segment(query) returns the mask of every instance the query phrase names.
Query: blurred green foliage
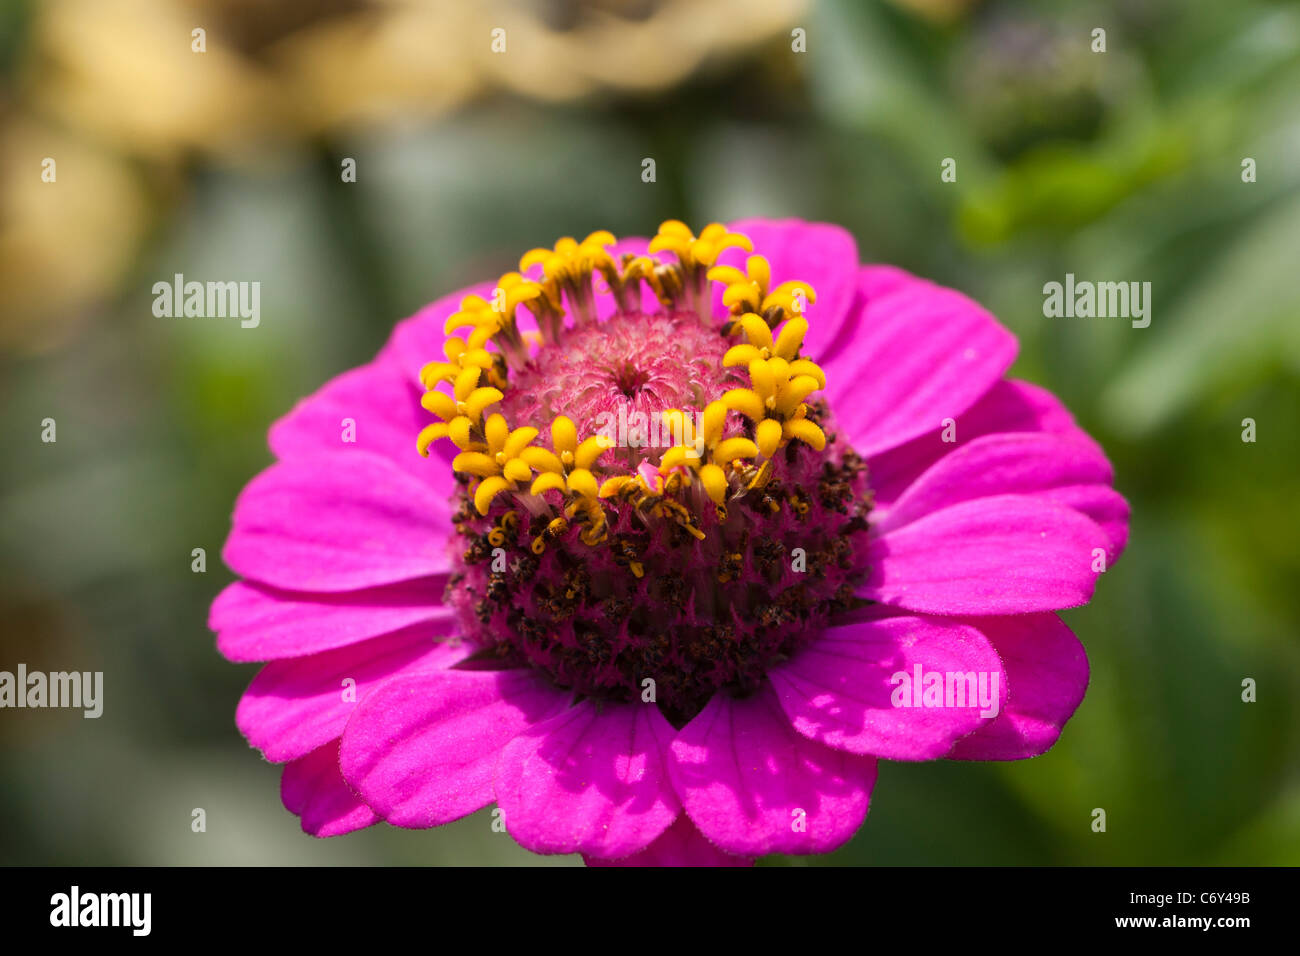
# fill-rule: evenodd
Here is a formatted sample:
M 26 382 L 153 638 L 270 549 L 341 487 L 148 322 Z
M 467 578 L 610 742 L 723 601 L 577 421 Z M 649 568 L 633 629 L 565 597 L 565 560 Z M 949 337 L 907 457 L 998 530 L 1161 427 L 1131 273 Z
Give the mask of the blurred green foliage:
M 1296 547 L 1300 467 L 1300 6 L 1284 2 L 975 3 L 953 21 L 935 25 L 901 5 L 825 0 L 808 16 L 808 53 L 792 58 L 781 42 L 661 95 L 546 106 L 501 96 L 434 120 L 288 146 L 241 165 L 195 161 L 132 272 L 60 348 L 2 360 L 0 663 L 105 670 L 107 705 L 99 722 L 56 712 L 0 713 L 0 863 L 545 863 L 492 832 L 483 813 L 442 831 L 411 833 L 380 827 L 323 843 L 304 836 L 278 801 L 278 771 L 249 751 L 232 724 L 236 700 L 256 668 L 223 662 L 205 625 L 208 602 L 231 577 L 218 560 L 235 494 L 268 460 L 266 425 L 331 376 L 370 358 L 397 320 L 438 296 L 511 267 L 520 250 L 599 228 L 643 235 L 668 216 L 694 223 L 763 214 L 838 221 L 857 236 L 864 261 L 889 261 L 971 294 L 1018 334 L 1022 354 L 1013 372 L 1056 391 L 1109 452 L 1133 509 L 1132 543 L 1089 607 L 1064 613 L 1089 650 L 1093 681 L 1083 705 L 1049 755 L 1009 765 L 883 763 L 867 824 L 839 853 L 789 864 L 1300 864 L 1300 548 Z M 176 272 L 262 281 L 262 326 L 154 318 L 149 287 Z M 1153 323 L 1140 331 L 1122 320 L 1044 319 L 1041 286 L 1064 275 L 1152 281 Z M 339 184 L 341 157 L 358 159 L 359 182 Z M 208 833 L 190 833 L 190 808 L 206 808 Z M 640 159 L 657 158 L 658 183 L 640 182 Z M 39 443 L 40 421 L 57 419 L 58 443 Z M 208 573 L 190 573 L 193 547 L 207 548 Z M 1094 26 L 1107 28 L 1107 53 L 1088 50 Z M 1244 677 L 1258 681 L 1258 703 L 1240 701 Z M 1242 183 L 1242 158 L 1258 161 L 1258 182 Z M 957 182 L 939 180 L 943 158 L 957 159 Z M 1241 442 L 1242 419 L 1257 421 L 1258 442 Z M 1107 810 L 1107 833 L 1089 829 L 1095 807 Z

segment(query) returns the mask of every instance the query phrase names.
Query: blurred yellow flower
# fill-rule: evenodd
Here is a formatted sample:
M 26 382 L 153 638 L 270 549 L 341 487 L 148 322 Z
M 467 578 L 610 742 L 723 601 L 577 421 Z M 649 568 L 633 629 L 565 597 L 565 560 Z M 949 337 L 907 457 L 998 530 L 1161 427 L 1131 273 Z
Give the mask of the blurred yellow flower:
M 124 159 L 46 125 L 25 118 L 11 122 L 0 139 L 0 311 L 0 347 L 10 349 L 21 343 L 30 349 L 55 345 L 129 266 L 149 220 L 145 189 Z
M 190 148 L 225 154 L 254 136 L 330 132 L 343 125 L 442 113 L 481 93 L 504 91 L 548 101 L 567 100 L 604 89 L 643 92 L 675 85 L 711 60 L 737 53 L 791 30 L 809 0 L 574 0 L 547 5 L 523 0 L 277 0 L 273 10 L 249 0 L 52 0 L 41 10 L 34 37 L 42 65 L 31 86 L 38 105 L 72 125 L 95 132 L 134 152 L 163 156 Z M 202 30 L 203 52 L 195 52 L 194 30 Z
M 549 4 L 520 0 L 50 0 L 37 7 L 16 79 L 18 108 L 2 147 L 0 304 L 5 315 L 0 345 L 20 339 L 48 342 L 61 334 L 52 319 L 77 314 L 109 292 L 130 265 L 150 212 L 142 176 L 167 176 L 190 154 L 237 162 L 293 138 L 346 133 L 371 124 L 443 114 L 478 96 L 502 91 L 548 101 L 568 100 L 602 90 L 644 92 L 675 85 L 711 61 L 788 34 L 809 0 L 555 0 Z M 40 159 L 55 156 L 62 174 L 55 184 L 41 182 Z M 141 171 L 127 157 L 147 163 Z
M 33 106 L 71 126 L 86 131 L 123 151 L 164 159 L 177 158 L 186 148 L 226 153 L 254 134 L 275 128 L 280 104 L 272 75 L 224 43 L 220 31 L 199 15 L 194 5 L 176 0 L 52 0 L 42 7 L 33 31 L 33 69 L 26 78 Z M 204 29 L 203 53 L 193 52 L 195 29 Z

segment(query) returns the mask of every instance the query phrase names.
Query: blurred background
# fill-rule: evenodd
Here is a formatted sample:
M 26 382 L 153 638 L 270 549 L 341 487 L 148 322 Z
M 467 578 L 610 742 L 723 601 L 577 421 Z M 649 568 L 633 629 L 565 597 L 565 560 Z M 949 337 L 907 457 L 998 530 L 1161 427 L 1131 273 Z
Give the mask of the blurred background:
M 828 858 L 767 860 L 767 864 L 1300 864 L 1300 506 L 1300 6 L 1294 3 L 761 0 L 0 0 L 0 668 L 104 670 L 105 712 L 96 722 L 75 711 L 0 710 L 0 864 L 576 864 L 528 855 L 479 814 L 436 832 L 373 829 L 322 842 L 303 835 L 278 798 L 279 771 L 246 746 L 232 723 L 236 701 L 257 667 L 223 662 L 206 627 L 207 604 L 232 577 L 218 560 L 235 494 L 268 461 L 266 426 L 330 377 L 371 358 L 395 322 L 436 297 L 513 267 L 522 250 L 600 228 L 643 236 L 669 216 L 695 224 L 755 215 L 834 220 L 854 232 L 864 260 L 894 263 L 973 295 L 1020 337 L 1016 374 L 1054 390 L 1108 450 L 1133 509 L 1132 543 L 1089 607 L 1064 614 L 1089 650 L 1093 682 L 1083 705 L 1049 755 L 1015 764 L 882 764 L 869 820 L 851 843 Z M 1152 282 L 1152 323 L 1144 330 L 1117 319 L 1044 319 L 1042 285 L 1069 272 L 1080 278 Z M 261 281 L 261 324 L 154 317 L 152 286 L 179 271 L 192 278 Z M 57 443 L 41 442 L 42 419 L 57 420 Z M 207 549 L 207 573 L 190 571 L 195 547 Z M 207 833 L 190 831 L 194 807 L 206 809 Z M 943 159 L 956 158 L 957 182 L 940 181 Z M 1257 681 L 1257 703 L 1242 703 L 1242 679 Z M 43 158 L 56 158 L 57 182 L 42 183 Z M 505 28 L 506 53 L 490 51 L 492 29 Z M 1107 833 L 1090 830 L 1095 807 L 1107 810 Z M 1245 417 L 1257 422 L 1257 442 L 1240 440 Z M 645 157 L 656 159 L 656 183 L 640 179 Z M 340 181 L 344 159 L 356 160 L 356 183 Z M 1242 182 L 1244 158 L 1256 160 L 1257 182 Z M 1106 30 L 1106 52 L 1091 51 L 1096 27 Z M 206 52 L 192 52 L 193 29 L 204 29 Z

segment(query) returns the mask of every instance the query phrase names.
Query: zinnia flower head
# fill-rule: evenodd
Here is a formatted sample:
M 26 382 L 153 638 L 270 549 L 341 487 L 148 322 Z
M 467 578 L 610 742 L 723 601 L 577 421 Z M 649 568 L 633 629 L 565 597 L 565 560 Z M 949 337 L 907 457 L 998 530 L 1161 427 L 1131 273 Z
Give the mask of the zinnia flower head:
M 1083 697 L 1089 671 L 1081 645 L 1053 612 L 1084 603 L 1126 542 L 1128 512 L 1103 453 L 1048 392 L 1001 377 L 1015 357 L 1015 339 L 970 299 L 887 266 L 860 267 L 852 238 L 833 225 L 758 221 L 691 229 L 669 220 L 648 243 L 599 232 L 524 254 L 518 271 L 436 303 L 401 325 L 375 361 L 337 378 L 271 429 L 277 462 L 241 494 L 224 558 L 243 577 L 214 602 L 211 622 L 230 660 L 269 660 L 241 701 L 236 720 L 252 744 L 285 768 L 281 795 L 307 832 L 326 837 L 383 821 L 406 827 L 440 826 L 496 802 L 506 831 L 533 852 L 585 854 L 588 862 L 742 864 L 768 853 L 823 853 L 845 843 L 865 818 L 879 759 L 1018 759 L 1048 750 Z

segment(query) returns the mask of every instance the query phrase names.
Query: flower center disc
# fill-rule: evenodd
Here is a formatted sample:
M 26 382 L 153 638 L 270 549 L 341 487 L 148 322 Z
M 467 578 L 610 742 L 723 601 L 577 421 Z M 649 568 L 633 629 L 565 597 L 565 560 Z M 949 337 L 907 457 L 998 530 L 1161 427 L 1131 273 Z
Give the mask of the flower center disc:
M 631 498 L 614 500 L 608 542 L 598 549 L 582 543 L 577 526 L 552 539 L 539 555 L 531 543 L 547 534 L 548 516 L 496 502 L 486 517 L 476 513 L 467 487 L 456 519 L 461 538 L 458 568 L 447 589 L 447 601 L 458 608 L 467 637 L 484 649 L 476 661 L 533 666 L 581 695 L 622 701 L 651 695 L 673 722 L 687 722 L 720 687 L 741 694 L 754 689 L 767 671 L 822 628 L 832 613 L 853 606 L 852 583 L 862 574 L 868 498 L 864 463 L 832 434 L 824 403 L 813 403 L 810 414 L 829 434 L 826 450 L 791 443 L 780 453 L 783 474 L 740 498 L 721 516 L 713 508 L 700 523 L 703 541 L 677 523 L 645 520 L 650 503 Z M 560 344 L 544 347 L 513 381 L 502 408 L 513 421 L 543 420 L 567 414 L 584 434 L 604 434 L 616 443 L 602 458 L 657 465 L 662 449 L 675 443 L 669 430 L 652 426 L 664 410 L 677 408 L 694 419 L 707 400 L 740 383 L 734 371 L 721 365 L 727 342 L 695 316 L 620 312 L 599 325 L 570 332 Z M 729 431 L 744 434 L 741 416 L 732 413 Z

